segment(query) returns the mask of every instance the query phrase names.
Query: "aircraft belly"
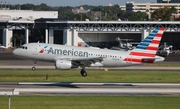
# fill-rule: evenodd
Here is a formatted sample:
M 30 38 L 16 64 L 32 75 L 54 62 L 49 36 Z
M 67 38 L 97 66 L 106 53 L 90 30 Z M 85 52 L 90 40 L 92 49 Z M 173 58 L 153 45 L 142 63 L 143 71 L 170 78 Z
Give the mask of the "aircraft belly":
M 122 60 L 118 59 L 105 59 L 103 62 L 104 67 L 117 67 L 121 66 L 122 62 Z

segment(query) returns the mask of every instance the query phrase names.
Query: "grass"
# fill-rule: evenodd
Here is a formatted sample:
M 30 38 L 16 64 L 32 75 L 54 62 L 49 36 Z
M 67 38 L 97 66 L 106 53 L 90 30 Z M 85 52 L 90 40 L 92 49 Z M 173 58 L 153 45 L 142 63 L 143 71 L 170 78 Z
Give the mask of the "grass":
M 180 96 L 56 96 L 46 95 L 24 96 L 11 96 L 11 109 L 179 109 L 180 105 Z M 163 83 L 180 83 L 180 71 L 127 71 L 123 70 L 119 71 L 110 71 L 106 72 L 102 70 L 88 70 L 88 76 L 84 78 L 80 76 L 79 70 L 70 70 L 66 71 L 58 70 L 38 70 L 34 71 L 26 70 L 0 70 L 0 82 L 140 82 Z M 8 109 L 8 96 L 0 96 L 0 109 Z M 46 80 L 46 75 L 48 75 L 48 80 Z
M 0 70 L 0 82 L 135 82 L 158 83 L 179 83 L 180 81 L 180 71 L 127 71 L 123 70 L 119 71 L 108 71 L 108 72 L 101 70 L 88 70 L 88 76 L 86 77 L 82 77 L 79 72 L 79 70 L 69 70 L 65 71 L 59 70 L 38 70 L 34 71 L 28 70 Z M 48 80 L 46 80 L 46 75 L 48 75 Z
M 180 64 L 178 63 L 158 63 L 154 64 L 144 64 L 147 66 L 151 66 L 164 67 L 180 67 Z
M 11 109 L 179 109 L 180 105 L 180 97 L 163 97 L 157 96 L 159 97 L 151 96 L 132 96 L 134 97 L 126 96 L 127 97 L 121 96 L 12 96 L 11 99 Z M 7 109 L 8 107 L 8 97 L 6 96 L 0 96 L 0 108 L 3 109 Z

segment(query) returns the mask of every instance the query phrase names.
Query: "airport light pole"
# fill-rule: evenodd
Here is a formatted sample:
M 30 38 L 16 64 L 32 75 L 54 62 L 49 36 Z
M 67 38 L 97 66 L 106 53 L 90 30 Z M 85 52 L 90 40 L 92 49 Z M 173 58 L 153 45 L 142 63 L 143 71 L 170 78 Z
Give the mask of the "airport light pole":
M 81 13 L 81 22 L 82 20 L 82 10 L 80 10 Z M 81 3 L 80 9 L 81 9 L 82 5 L 82 0 Z
M 179 13 L 180 8 L 179 10 L 180 7 L 179 4 L 178 6 L 178 15 Z M 178 5 L 179 3 L 180 4 L 179 0 L 178 1 Z
M 8 95 L 8 109 L 10 109 L 11 101 L 11 97 L 12 96 Z
M 10 11 L 10 2 L 8 2 L 8 7 Z
M 1 11 L 2 9 L 2 0 L 1 2 Z
M 6 1 L 5 3 L 5 11 L 6 9 Z
M 0 95 L 7 95 L 8 97 L 8 109 L 12 108 L 11 107 L 11 95 L 19 95 L 19 92 L 15 91 L 17 92 L 14 92 L 14 88 L 12 91 L 1 91 L 0 89 Z

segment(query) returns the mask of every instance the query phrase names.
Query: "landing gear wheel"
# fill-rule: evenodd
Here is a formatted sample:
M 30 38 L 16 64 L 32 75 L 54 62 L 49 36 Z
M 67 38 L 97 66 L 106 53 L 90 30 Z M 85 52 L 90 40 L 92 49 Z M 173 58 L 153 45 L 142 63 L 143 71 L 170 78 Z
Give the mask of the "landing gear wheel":
M 85 70 L 81 70 L 81 74 L 84 78 L 85 77 L 87 76 L 87 72 Z
M 34 67 L 32 67 L 32 71 L 35 71 L 37 69 Z
M 34 60 L 34 64 L 32 68 L 32 71 L 35 71 L 37 69 L 35 67 L 37 62 L 38 61 Z

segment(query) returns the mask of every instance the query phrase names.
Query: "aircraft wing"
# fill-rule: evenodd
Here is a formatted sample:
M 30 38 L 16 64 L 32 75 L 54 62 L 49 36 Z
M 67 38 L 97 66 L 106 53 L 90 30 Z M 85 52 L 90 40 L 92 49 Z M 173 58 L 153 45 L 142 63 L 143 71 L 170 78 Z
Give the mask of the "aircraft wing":
M 72 61 L 79 64 L 80 65 L 90 66 L 91 64 L 95 64 L 97 62 L 102 62 L 103 60 L 103 58 L 101 57 L 91 57 L 83 58 L 85 57 L 81 58 L 73 58 Z
M 55 60 L 59 59 L 62 60 L 68 60 L 73 62 L 74 63 L 78 64 L 79 65 L 83 65 L 90 66 L 90 65 L 95 63 L 98 62 L 102 62 L 103 61 L 103 57 L 83 57 L 73 58 L 61 57 L 57 58 L 57 56 Z
M 72 58 L 72 61 L 96 61 L 94 62 L 98 61 L 98 62 L 103 60 L 103 57 L 83 57 L 81 58 Z

